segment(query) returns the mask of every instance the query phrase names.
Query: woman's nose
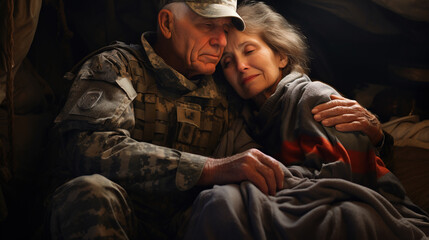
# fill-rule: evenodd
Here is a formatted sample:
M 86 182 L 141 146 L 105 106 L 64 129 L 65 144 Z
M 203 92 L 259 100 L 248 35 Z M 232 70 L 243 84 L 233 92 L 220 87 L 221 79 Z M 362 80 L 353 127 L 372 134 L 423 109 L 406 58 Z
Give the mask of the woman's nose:
M 238 71 L 242 72 L 248 69 L 248 65 L 246 61 L 244 61 L 246 60 L 242 58 L 238 58 L 236 59 L 237 69 Z

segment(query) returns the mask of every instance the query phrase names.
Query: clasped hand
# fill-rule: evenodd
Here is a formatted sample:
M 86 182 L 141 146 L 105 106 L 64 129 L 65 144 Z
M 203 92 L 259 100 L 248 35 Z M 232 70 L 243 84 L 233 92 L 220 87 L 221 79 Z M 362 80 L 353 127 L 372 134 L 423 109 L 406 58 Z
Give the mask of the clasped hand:
M 244 152 L 226 158 L 218 159 L 209 159 L 205 165 L 200 179 L 198 183 L 200 185 L 204 185 L 225 184 L 242 182 L 247 180 L 251 182 L 264 193 L 268 195 L 275 195 L 277 191 L 283 188 L 284 173 L 281 168 L 281 163 L 269 156 L 256 149 L 251 149 Z

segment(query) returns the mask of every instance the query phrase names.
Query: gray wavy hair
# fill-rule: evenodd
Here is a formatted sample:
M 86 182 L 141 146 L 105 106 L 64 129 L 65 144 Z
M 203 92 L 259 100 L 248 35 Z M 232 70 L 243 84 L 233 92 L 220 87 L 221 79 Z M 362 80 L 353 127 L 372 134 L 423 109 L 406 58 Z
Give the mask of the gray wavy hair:
M 288 56 L 288 64 L 283 71 L 283 76 L 293 71 L 304 73 L 308 73 L 307 61 L 308 63 L 307 48 L 304 36 L 280 14 L 278 13 L 269 6 L 262 2 L 244 1 L 239 6 L 237 10 L 238 14 L 242 17 L 245 22 L 246 26 L 245 32 L 251 34 L 256 34 L 260 36 L 274 52 Z

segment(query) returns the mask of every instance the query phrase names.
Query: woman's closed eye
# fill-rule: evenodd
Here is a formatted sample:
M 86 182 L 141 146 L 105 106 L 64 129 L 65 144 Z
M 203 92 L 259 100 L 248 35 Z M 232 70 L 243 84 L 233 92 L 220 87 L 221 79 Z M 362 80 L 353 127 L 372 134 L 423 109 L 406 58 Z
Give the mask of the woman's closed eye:
M 243 51 L 245 55 L 248 55 L 253 53 L 256 49 L 255 47 L 251 46 L 247 46 L 243 49 L 245 50 Z
M 223 67 L 224 69 L 228 67 L 231 61 L 232 60 L 228 57 L 226 58 L 224 58 L 221 62 L 222 69 Z

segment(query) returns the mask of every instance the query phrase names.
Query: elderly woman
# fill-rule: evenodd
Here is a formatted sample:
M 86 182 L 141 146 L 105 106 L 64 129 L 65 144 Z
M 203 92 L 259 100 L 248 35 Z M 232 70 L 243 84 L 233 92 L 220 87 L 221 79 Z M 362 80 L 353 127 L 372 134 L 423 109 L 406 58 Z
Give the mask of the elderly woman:
M 245 4 L 239 7 L 238 12 L 246 24 L 245 32 L 240 32 L 232 29 L 228 34 L 226 47 L 221 62 L 222 69 L 226 79 L 241 98 L 250 100 L 243 110 L 244 116 L 250 127 L 250 131 L 268 154 L 274 156 L 288 167 L 285 171 L 284 189 L 277 192 L 276 196 L 267 196 L 249 182 L 233 185 L 216 186 L 212 189 L 202 192 L 194 204 L 193 213 L 186 237 L 190 239 L 374 239 L 382 238 L 403 239 L 425 238 L 429 233 L 429 217 L 407 198 L 399 181 L 384 165 L 383 161 L 375 154 L 374 147 L 367 135 L 356 132 L 341 132 L 334 128 L 324 126 L 313 119 L 312 110 L 317 105 L 329 101 L 331 95 L 340 96 L 338 92 L 327 84 L 310 80 L 306 73 L 306 49 L 302 35 L 280 15 L 262 2 Z
M 331 95 L 341 96 L 336 90 L 322 82 L 312 82 L 306 74 L 306 46 L 300 33 L 281 16 L 262 3 L 240 6 L 239 12 L 246 20 L 246 32 L 230 31 L 228 35 L 228 43 L 221 60 L 222 69 L 226 79 L 242 99 L 251 99 L 252 103 L 244 112 L 254 136 L 270 155 L 275 156 L 286 165 L 296 164 L 305 165 L 320 171 L 324 167 L 332 167 L 326 163 L 340 161 L 352 171 L 345 171 L 342 177 L 374 188 L 374 176 L 380 177 L 388 172 L 383 163 L 376 155 L 371 143 L 365 135 L 357 133 L 342 133 L 333 128 L 327 128 L 313 120 L 311 109 L 317 105 L 329 101 Z

